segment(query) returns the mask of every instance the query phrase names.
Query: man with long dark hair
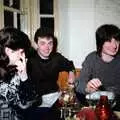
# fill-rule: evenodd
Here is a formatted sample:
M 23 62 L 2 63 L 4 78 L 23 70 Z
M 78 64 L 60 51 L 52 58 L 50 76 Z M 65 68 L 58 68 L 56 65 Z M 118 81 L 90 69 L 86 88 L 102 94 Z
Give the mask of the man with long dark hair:
M 118 97 L 120 94 L 120 29 L 116 26 L 112 24 L 107 24 L 100 26 L 96 31 L 96 39 L 97 51 L 95 51 L 91 53 L 86 57 L 84 62 L 83 62 L 81 71 L 80 76 L 76 82 L 76 91 L 83 94 L 95 92 L 101 88 L 101 85 L 104 90 L 109 91 L 109 90 L 114 92 L 117 97 L 115 98 L 120 98 Z

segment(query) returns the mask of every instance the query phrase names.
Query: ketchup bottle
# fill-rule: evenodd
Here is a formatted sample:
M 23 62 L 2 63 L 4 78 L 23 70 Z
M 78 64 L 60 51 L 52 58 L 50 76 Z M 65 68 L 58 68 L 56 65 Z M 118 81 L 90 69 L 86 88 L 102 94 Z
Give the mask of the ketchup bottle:
M 108 97 L 106 96 L 102 96 L 104 95 L 100 96 L 100 99 L 97 105 L 96 106 L 95 111 L 97 118 L 97 120 L 110 120 L 111 116 L 111 111 L 110 106 L 108 102 Z

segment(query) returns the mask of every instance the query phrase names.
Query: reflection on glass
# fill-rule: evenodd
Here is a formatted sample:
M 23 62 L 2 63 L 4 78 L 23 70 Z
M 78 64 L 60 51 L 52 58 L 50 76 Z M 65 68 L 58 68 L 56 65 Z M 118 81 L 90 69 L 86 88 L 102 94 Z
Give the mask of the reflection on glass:
M 39 1 L 40 5 L 40 14 L 53 14 L 53 0 L 39 0 L 40 2 Z
M 20 24 L 20 14 L 18 12 L 16 16 L 15 16 L 14 15 L 14 13 L 9 11 L 6 11 L 5 9 L 4 14 L 4 26 L 7 27 L 18 27 L 16 28 L 21 29 Z M 15 17 L 16 17 L 15 21 L 16 19 L 16 22 L 14 21 L 14 16 Z M 14 22 L 17 24 L 15 25 L 14 26 Z
M 47 27 L 53 29 L 54 32 L 54 18 L 41 18 L 40 23 L 41 21 L 41 27 Z
M 16 9 L 20 9 L 20 0 L 5 0 L 3 1 L 5 6 L 11 7 Z
M 62 90 L 62 94 L 60 98 L 59 99 L 59 103 L 58 104 L 60 108 L 61 114 L 61 119 L 63 119 L 68 120 L 68 118 L 72 118 L 70 120 L 73 120 L 74 115 L 80 110 L 80 105 L 78 101 L 77 100 L 76 95 L 74 91 L 74 88 L 70 87 L 67 88 L 69 89 L 66 89 Z
M 4 24 L 6 28 L 8 26 L 13 27 L 14 23 L 13 25 L 14 21 L 13 16 L 13 12 L 8 11 L 4 11 Z
M 10 0 L 3 0 L 5 6 L 9 6 L 10 2 Z
M 17 28 L 20 29 L 21 29 L 20 24 L 20 14 L 17 14 Z
M 20 9 L 20 0 L 13 0 L 13 8 Z

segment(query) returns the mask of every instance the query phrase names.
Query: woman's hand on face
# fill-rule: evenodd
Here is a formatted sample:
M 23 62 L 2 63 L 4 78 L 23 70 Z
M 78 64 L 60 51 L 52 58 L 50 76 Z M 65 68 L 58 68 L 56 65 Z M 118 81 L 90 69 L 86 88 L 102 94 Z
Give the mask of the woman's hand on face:
M 99 89 L 98 88 L 102 85 L 101 81 L 97 78 L 95 78 L 91 80 L 87 83 L 86 90 L 86 92 L 90 93 L 95 91 Z
M 15 62 L 15 64 L 17 67 L 18 73 L 24 72 L 26 69 L 26 59 L 24 54 L 23 53 L 20 57 L 20 59 Z
M 25 54 L 23 54 L 20 56 L 20 59 L 18 61 L 16 61 L 15 65 L 17 66 L 18 74 L 21 77 L 22 81 L 23 79 L 26 78 L 27 75 L 27 68 L 26 68 L 27 59 L 25 58 Z M 23 78 L 23 77 L 25 77 Z

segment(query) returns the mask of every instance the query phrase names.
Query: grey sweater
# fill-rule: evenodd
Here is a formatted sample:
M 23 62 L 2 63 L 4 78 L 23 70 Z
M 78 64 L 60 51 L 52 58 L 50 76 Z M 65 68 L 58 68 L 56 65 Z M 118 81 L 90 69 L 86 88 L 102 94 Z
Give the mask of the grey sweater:
M 85 94 L 85 90 L 87 82 L 93 78 L 97 78 L 100 79 L 106 90 L 108 90 L 112 88 L 115 93 L 119 95 L 120 95 L 120 55 L 117 55 L 111 62 L 107 63 L 102 60 L 98 55 L 96 52 L 93 52 L 89 54 L 86 58 L 82 65 L 82 70 L 81 68 L 80 76 L 76 81 L 76 91 L 81 93 Z

